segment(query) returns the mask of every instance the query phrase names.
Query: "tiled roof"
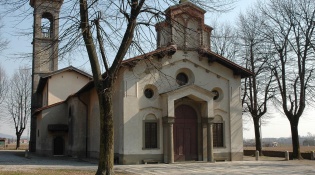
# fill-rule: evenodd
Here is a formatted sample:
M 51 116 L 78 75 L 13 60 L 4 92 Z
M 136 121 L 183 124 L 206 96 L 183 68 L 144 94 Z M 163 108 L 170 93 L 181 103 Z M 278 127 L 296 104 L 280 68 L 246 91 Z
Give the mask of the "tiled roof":
M 61 73 L 67 71 L 72 70 L 81 74 L 89 78 L 93 78 L 91 77 L 93 76 L 79 69 L 72 66 L 68 66 L 70 67 L 66 67 L 62 69 L 55 71 L 54 71 L 50 73 L 46 73 L 41 75 L 41 78 L 45 78 Z
M 67 100 L 61 101 L 50 105 L 39 108 L 35 110 L 32 114 L 32 116 L 46 109 L 48 109 L 52 107 L 57 106 L 63 103 L 65 103 L 68 99 L 69 98 L 72 96 L 70 95 L 67 99 Z
M 176 45 L 170 45 L 170 46 L 162 48 L 157 49 L 151 52 L 146 53 L 146 54 L 141 55 L 122 61 L 122 65 L 134 65 L 139 61 L 143 59 L 146 59 L 152 56 L 156 56 L 160 58 L 162 58 L 166 55 L 172 55 L 176 52 L 177 48 Z
M 54 75 L 67 71 L 74 71 L 87 77 L 92 80 L 93 76 L 83 71 L 72 66 L 70 66 L 59 70 L 48 73 L 46 73 L 40 74 L 40 79 L 37 89 L 37 91 L 41 91 L 43 87 L 44 87 L 46 83 L 48 78 Z
M 242 78 L 245 78 L 253 75 L 253 73 L 249 70 L 231 61 L 224 57 L 209 50 L 204 49 L 200 49 L 199 52 L 200 55 L 207 57 L 209 62 L 217 62 L 233 70 L 235 74 L 237 74 L 241 75 Z

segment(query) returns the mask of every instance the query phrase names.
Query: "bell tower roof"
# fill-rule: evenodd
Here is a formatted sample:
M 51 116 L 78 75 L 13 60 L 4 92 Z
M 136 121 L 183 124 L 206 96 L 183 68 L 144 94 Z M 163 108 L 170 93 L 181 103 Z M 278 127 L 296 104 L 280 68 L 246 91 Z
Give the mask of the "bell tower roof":
M 167 16 L 167 17 L 171 17 L 171 18 L 175 16 L 176 15 L 183 13 L 188 13 L 193 16 L 197 17 L 204 18 L 204 14 L 207 12 L 205 10 L 192 3 L 188 0 L 181 0 L 179 3 L 179 4 L 172 6 L 166 9 L 165 12 Z
M 30 0 L 30 6 L 34 8 L 34 6 L 38 3 L 42 3 L 46 2 L 50 3 L 55 2 L 61 5 L 63 2 L 63 0 Z

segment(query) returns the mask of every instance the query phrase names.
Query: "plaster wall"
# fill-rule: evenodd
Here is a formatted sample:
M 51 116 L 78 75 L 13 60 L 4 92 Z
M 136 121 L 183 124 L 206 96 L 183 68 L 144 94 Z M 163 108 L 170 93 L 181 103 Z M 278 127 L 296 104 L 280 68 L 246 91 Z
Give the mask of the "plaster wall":
M 48 88 L 49 80 L 45 85 L 42 92 L 42 106 L 47 106 L 48 104 Z
M 241 81 L 239 77 L 234 80 L 235 81 L 230 81 L 231 100 L 230 104 L 230 126 L 231 132 L 230 130 L 231 136 L 231 143 L 233 143 L 231 146 L 231 157 L 232 161 L 235 160 L 242 160 L 243 146 L 243 133 L 242 118 L 242 114 L 241 95 L 240 97 L 241 89 Z
M 87 106 L 82 103 L 82 101 L 80 101 L 78 97 L 74 97 L 67 101 L 68 103 L 68 117 L 67 115 L 69 131 L 68 132 L 68 140 L 67 144 L 68 144 L 69 153 L 68 154 L 74 157 L 86 157 L 87 145 L 88 138 L 87 131 L 88 118 L 87 113 Z
M 36 144 L 37 152 L 41 154 L 48 155 L 52 155 L 53 153 L 53 141 L 54 137 L 59 136 L 64 136 L 65 140 L 65 143 L 67 143 L 67 133 L 63 132 L 54 132 L 48 131 L 48 125 L 51 124 L 68 124 L 68 120 L 66 113 L 67 109 L 67 105 L 64 103 L 61 104 L 47 109 L 42 110 L 41 112 L 36 115 L 37 120 L 37 124 L 36 139 L 37 140 Z M 64 149 L 67 150 L 67 148 Z
M 119 76 L 117 78 L 114 90 L 113 97 L 113 103 L 114 119 L 113 117 L 114 123 L 114 150 L 115 154 L 119 154 L 123 153 L 124 147 L 123 148 L 124 131 L 124 129 L 125 131 L 123 122 L 124 114 L 124 102 L 123 102 L 125 94 L 124 89 L 125 89 L 124 86 L 125 84 L 123 80 L 122 72 L 119 72 Z
M 90 93 L 90 98 L 88 106 L 89 106 L 88 116 L 88 129 L 89 127 L 88 134 L 89 141 L 88 144 L 88 148 L 89 156 L 91 157 L 98 158 L 99 156 L 99 148 L 100 140 L 99 142 L 100 134 L 100 128 L 99 109 L 99 103 L 97 95 L 95 88 L 93 88 Z
M 74 71 L 65 71 L 50 77 L 48 85 L 48 105 L 49 105 L 65 100 L 70 95 L 75 93 L 76 92 L 89 82 L 89 78 L 85 76 Z

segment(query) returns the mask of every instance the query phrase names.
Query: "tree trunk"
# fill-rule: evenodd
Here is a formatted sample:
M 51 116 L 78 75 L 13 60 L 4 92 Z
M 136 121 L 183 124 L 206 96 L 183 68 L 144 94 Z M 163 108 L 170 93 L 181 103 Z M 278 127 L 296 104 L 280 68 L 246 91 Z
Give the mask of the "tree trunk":
M 16 149 L 17 151 L 20 147 L 20 142 L 21 134 L 17 133 L 16 136 L 17 136 L 16 145 Z
M 292 137 L 292 141 L 293 151 L 291 160 L 292 159 L 303 159 L 300 152 L 299 138 L 298 131 L 298 122 L 292 121 L 290 121 L 291 133 Z
M 259 125 L 260 118 L 256 117 L 253 117 L 254 124 L 255 136 L 255 140 L 256 150 L 259 151 L 259 155 L 262 156 L 262 146 L 261 142 L 260 127 L 260 123 Z
M 102 91 L 98 91 L 99 104 L 100 114 L 100 143 L 99 162 L 98 169 L 96 173 L 96 175 L 109 175 L 114 174 L 113 164 L 114 158 L 114 152 L 113 148 L 114 142 L 114 129 L 113 122 L 112 101 L 112 95 L 113 93 L 112 88 L 112 84 L 109 79 L 108 77 L 106 82 L 105 80 L 104 86 L 99 90 L 103 89 Z

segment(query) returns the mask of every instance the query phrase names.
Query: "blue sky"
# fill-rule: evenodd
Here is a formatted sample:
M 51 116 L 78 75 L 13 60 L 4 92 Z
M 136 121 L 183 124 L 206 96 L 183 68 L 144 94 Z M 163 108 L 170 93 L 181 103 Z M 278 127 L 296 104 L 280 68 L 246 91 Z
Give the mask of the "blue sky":
M 12 15 L 8 16 L 4 16 L 1 22 L 3 24 L 5 24 L 1 36 L 10 41 L 9 48 L 0 54 L 0 63 L 5 69 L 8 74 L 11 75 L 21 66 L 28 65 L 26 66 L 31 67 L 31 58 L 19 59 L 14 59 L 16 53 L 17 54 L 26 53 L 30 54 L 32 51 L 32 44 L 31 46 L 32 36 L 31 34 L 32 30 L 32 15 L 30 15 L 24 20 L 18 21 Z M 262 127 L 262 137 L 290 137 L 290 126 L 288 121 L 285 116 L 281 116 L 278 111 L 274 110 L 268 115 L 274 118 L 268 120 L 267 124 Z M 236 5 L 235 9 L 228 13 L 220 15 L 216 15 L 208 14 L 206 20 L 212 21 L 214 18 L 218 18 L 218 21 L 223 22 L 233 23 L 240 12 L 243 12 L 257 0 L 240 0 Z M 314 124 L 315 122 L 315 117 L 311 115 L 314 114 L 314 111 L 307 109 L 304 114 L 300 121 L 299 127 L 299 131 L 300 135 L 307 135 L 308 132 L 315 134 Z M 0 133 L 14 135 L 14 131 L 13 124 L 8 124 L 8 122 L 1 122 L 0 127 Z M 251 121 L 244 123 L 244 138 L 254 138 L 253 125 Z M 80 66 L 85 69 L 89 69 L 89 65 L 81 62 L 76 63 L 78 64 L 72 64 L 74 66 Z M 68 66 L 69 62 L 59 62 L 59 68 Z M 27 33 L 29 35 L 20 36 L 20 32 Z M 28 129 L 27 131 L 26 129 L 23 135 L 27 136 Z M 30 6 L 25 8 L 30 8 L 29 11 L 32 10 Z M 210 24 L 210 22 L 205 23 Z M 75 63 L 75 61 L 71 62 Z

